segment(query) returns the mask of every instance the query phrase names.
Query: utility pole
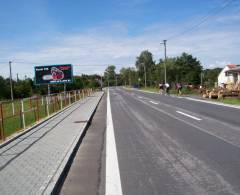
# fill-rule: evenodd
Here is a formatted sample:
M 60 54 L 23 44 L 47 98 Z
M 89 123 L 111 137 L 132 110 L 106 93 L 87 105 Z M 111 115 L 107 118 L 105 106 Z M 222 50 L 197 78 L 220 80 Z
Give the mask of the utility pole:
M 50 84 L 47 85 L 48 89 L 48 95 L 49 97 L 51 93 L 50 88 Z
M 9 61 L 9 65 L 10 75 L 10 87 L 11 93 L 12 107 L 12 112 L 14 116 L 15 114 L 15 112 L 13 100 L 14 100 L 13 93 L 12 78 L 12 71 L 11 67 L 12 61 Z
M 64 81 L 64 95 L 66 95 L 66 83 Z
M 201 78 L 200 76 L 201 80 L 201 86 L 203 86 L 203 75 L 204 77 L 203 72 L 201 72 Z
M 166 66 L 166 58 L 167 60 L 166 51 L 166 44 L 167 40 L 163 40 L 163 42 L 159 44 L 163 44 L 164 46 L 164 59 L 165 57 L 164 64 L 164 77 L 165 85 L 167 83 L 167 79 Z
M 101 73 L 100 77 L 101 75 L 101 91 L 103 87 L 103 77 Z
M 145 83 L 145 89 L 146 87 L 146 67 L 145 63 L 143 63 L 144 67 L 144 71 Z
M 144 85 L 146 89 L 147 86 L 147 74 L 146 67 L 145 63 L 141 63 L 143 64 L 144 72 Z
M 17 75 L 17 82 L 19 82 L 18 72 Z

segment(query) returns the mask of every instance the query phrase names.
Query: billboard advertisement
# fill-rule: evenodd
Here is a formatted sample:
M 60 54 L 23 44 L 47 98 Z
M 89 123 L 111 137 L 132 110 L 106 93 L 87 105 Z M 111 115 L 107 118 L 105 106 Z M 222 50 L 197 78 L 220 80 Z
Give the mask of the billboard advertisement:
M 73 74 L 72 65 L 70 64 L 63 64 L 61 65 L 49 65 L 39 66 L 35 66 L 34 70 L 35 72 L 35 83 L 36 85 L 51 84 L 55 84 L 72 83 L 73 81 Z

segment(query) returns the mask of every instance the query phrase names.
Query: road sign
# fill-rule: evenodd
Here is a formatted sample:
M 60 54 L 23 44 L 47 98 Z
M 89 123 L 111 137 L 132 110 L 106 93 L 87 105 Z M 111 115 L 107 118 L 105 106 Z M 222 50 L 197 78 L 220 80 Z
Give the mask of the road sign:
M 55 84 L 72 83 L 73 81 L 73 74 L 72 65 L 70 64 L 63 64 L 61 65 L 49 65 L 39 66 L 35 66 L 34 71 L 35 69 L 35 83 L 36 85 L 51 84 Z

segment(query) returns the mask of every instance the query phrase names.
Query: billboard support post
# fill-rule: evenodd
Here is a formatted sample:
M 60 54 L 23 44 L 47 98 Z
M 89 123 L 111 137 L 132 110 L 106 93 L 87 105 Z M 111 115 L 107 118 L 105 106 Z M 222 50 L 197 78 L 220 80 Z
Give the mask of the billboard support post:
M 66 83 L 64 83 L 64 95 L 66 92 Z
M 50 85 L 48 83 L 48 95 L 49 97 L 51 93 L 50 89 Z

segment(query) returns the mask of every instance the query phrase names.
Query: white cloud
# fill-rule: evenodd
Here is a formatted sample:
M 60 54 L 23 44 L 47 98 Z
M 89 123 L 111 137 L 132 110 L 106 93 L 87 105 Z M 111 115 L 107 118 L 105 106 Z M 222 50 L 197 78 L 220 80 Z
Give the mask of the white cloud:
M 86 73 L 102 73 L 108 64 L 116 64 L 119 69 L 124 66 L 134 66 L 135 60 L 141 51 L 146 49 L 153 53 L 156 61 L 163 56 L 163 46 L 159 43 L 172 31 L 177 34 L 183 31 L 181 24 L 174 26 L 160 24 L 146 27 L 142 34 L 133 37 L 128 35 L 128 27 L 123 23 L 117 22 L 94 28 L 84 32 L 73 34 L 61 34 L 49 44 L 45 43 L 45 46 L 35 51 L 27 50 L 19 52 L 15 52 L 6 56 L 10 59 L 21 59 L 26 62 L 37 62 L 41 64 L 47 64 L 66 63 L 90 65 L 107 65 L 98 67 L 88 66 L 79 66 L 75 67 L 75 74 Z M 235 63 L 240 63 L 240 40 L 239 36 L 240 26 L 235 24 L 226 27 L 222 26 L 217 26 L 220 21 L 216 21 L 208 25 L 203 25 L 200 29 L 168 42 L 167 52 L 168 56 L 176 56 L 184 52 L 190 53 L 199 58 L 202 63 L 206 68 L 210 68 L 223 65 L 230 62 Z M 33 76 L 33 67 L 34 63 L 19 64 L 15 62 L 13 70 L 14 74 L 18 73 L 22 76 L 26 75 Z M 2 64 L 0 64 L 0 68 L 1 74 L 7 76 L 8 72 L 7 68 L 1 68 Z M 229 15 L 228 20 L 232 19 Z M 232 20 L 236 19 L 234 16 Z M 163 26 L 165 27 L 163 32 Z

